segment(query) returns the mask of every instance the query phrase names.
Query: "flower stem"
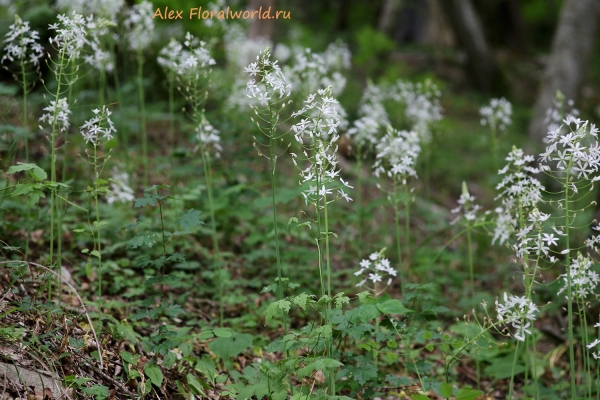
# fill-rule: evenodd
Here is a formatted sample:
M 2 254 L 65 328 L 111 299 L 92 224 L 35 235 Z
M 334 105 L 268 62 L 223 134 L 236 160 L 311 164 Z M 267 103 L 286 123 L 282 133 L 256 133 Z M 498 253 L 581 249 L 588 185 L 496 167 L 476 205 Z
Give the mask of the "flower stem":
M 143 55 L 141 47 L 137 52 L 138 72 L 138 91 L 140 111 L 140 120 L 142 139 L 142 154 L 144 174 L 143 183 L 144 187 L 148 186 L 149 179 L 148 162 L 147 137 L 146 124 L 145 99 L 143 83 Z

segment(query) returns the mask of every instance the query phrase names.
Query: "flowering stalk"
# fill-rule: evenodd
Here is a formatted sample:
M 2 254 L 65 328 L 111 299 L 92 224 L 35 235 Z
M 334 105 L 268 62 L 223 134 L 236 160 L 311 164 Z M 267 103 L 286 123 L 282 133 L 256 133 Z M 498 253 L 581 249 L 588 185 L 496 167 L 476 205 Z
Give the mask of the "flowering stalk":
M 213 188 L 211 158 L 213 152 L 218 159 L 221 150 L 219 132 L 206 119 L 204 107 L 208 94 L 210 66 L 216 63 L 205 46 L 205 42 L 199 41 L 188 32 L 185 37 L 184 46 L 181 47 L 177 63 L 177 78 L 182 83 L 180 89 L 191 109 L 189 115 L 196 125 L 195 130 L 201 156 L 206 183 L 211 221 L 214 262 L 214 267 L 217 271 L 216 276 L 219 295 L 220 308 L 219 313 L 219 323 L 222 327 L 224 314 L 223 303 L 224 282 L 226 278 L 224 265 L 221 259 L 218 240 L 213 197 Z
M 98 291 L 99 301 L 102 297 L 102 257 L 101 253 L 102 249 L 101 244 L 101 224 L 99 208 L 99 195 L 108 193 L 108 188 L 105 181 L 100 179 L 100 175 L 108 156 L 98 154 L 98 148 L 112 138 L 116 130 L 110 117 L 111 113 L 105 105 L 100 109 L 93 109 L 95 116 L 91 119 L 86 121 L 80 129 L 81 134 L 87 143 L 93 147 L 93 155 L 86 152 L 91 160 L 94 170 L 94 188 L 90 191 L 94 200 L 95 212 L 95 229 L 90 229 L 95 240 L 95 248 L 90 254 L 98 259 L 98 267 L 97 271 L 98 279 Z
M 145 105 L 145 96 L 143 82 L 143 66 L 144 58 L 143 53 L 145 49 L 149 47 L 153 38 L 154 23 L 152 17 L 154 13 L 152 3 L 144 1 L 133 6 L 129 13 L 128 17 L 125 21 L 125 25 L 128 30 L 129 47 L 136 52 L 138 68 L 137 73 L 138 98 L 140 110 L 140 129 L 142 145 L 142 153 L 144 174 L 143 183 L 145 187 L 148 186 L 149 176 L 148 164 L 147 141 L 146 116 Z
M 499 99 L 494 98 L 490 101 L 489 105 L 482 107 L 479 111 L 481 118 L 481 125 L 484 126 L 489 125 L 490 127 L 492 139 L 492 157 L 494 161 L 495 170 L 498 170 L 499 165 L 498 160 L 498 133 L 506 130 L 508 126 L 510 126 L 512 122 L 511 118 L 512 114 L 512 105 L 503 97 Z
M 406 267 L 403 262 L 400 236 L 400 210 L 399 206 L 401 202 L 404 204 L 405 212 L 409 212 L 409 205 L 410 201 L 409 190 L 407 186 L 408 178 L 412 177 L 417 178 L 415 167 L 417 158 L 421 150 L 419 137 L 415 131 L 397 131 L 388 125 L 388 129 L 387 133 L 376 146 L 376 161 L 373 167 L 375 176 L 378 177 L 383 173 L 392 178 L 393 184 L 392 192 L 388 197 L 394 208 L 395 217 L 396 239 L 396 243 L 398 262 L 400 274 L 400 283 L 401 293 L 404 294 L 404 287 L 407 274 Z M 406 214 L 405 235 L 406 243 L 408 246 L 409 236 L 409 216 Z M 404 195 L 402 201 L 398 195 L 399 185 L 403 185 Z
M 316 241 L 319 254 L 318 265 L 321 278 L 321 295 L 327 299 L 325 309 L 325 323 L 333 329 L 331 317 L 331 277 L 330 236 L 334 234 L 329 231 L 329 224 L 328 205 L 342 197 L 347 201 L 353 200 L 345 193 L 345 188 L 353 188 L 339 176 L 340 171 L 337 167 L 337 147 L 336 143 L 339 138 L 337 128 L 341 122 L 335 106 L 337 102 L 332 96 L 332 87 L 325 89 L 320 89 L 314 94 L 308 96 L 301 109 L 293 114 L 294 117 L 302 116 L 301 121 L 292 127 L 296 141 L 304 148 L 303 152 L 309 166 L 304 169 L 300 168 L 300 184 L 309 183 L 309 188 L 302 192 L 306 205 L 310 204 L 315 208 L 316 216 L 317 234 Z M 335 372 L 333 368 L 329 372 L 329 391 L 331 395 L 335 394 Z M 327 357 L 332 359 L 333 351 L 332 337 L 327 342 Z M 325 261 L 321 252 L 321 243 L 325 240 Z M 292 152 L 294 165 L 298 166 L 298 156 Z
M 71 19 L 64 15 L 58 15 L 59 23 L 50 25 L 49 29 L 56 31 L 56 35 L 49 40 L 57 52 L 57 61 L 50 60 L 49 66 L 57 81 L 57 87 L 50 105 L 43 110 L 48 112 L 43 114 L 39 121 L 47 123 L 51 126 L 50 135 L 51 159 L 51 181 L 55 183 L 57 179 L 56 170 L 56 139 L 60 133 L 65 133 L 69 126 L 68 116 L 70 112 L 67 99 L 60 96 L 64 93 L 63 85 L 72 85 L 77 77 L 67 73 L 66 68 L 78 58 L 81 50 L 86 42 L 86 30 L 85 19 L 80 15 L 74 12 Z M 56 199 L 58 190 L 54 188 L 51 192 L 50 201 L 51 218 L 50 231 L 50 249 L 49 262 L 50 266 L 54 266 L 54 247 L 55 221 L 58 205 Z M 59 251 L 59 265 L 61 263 Z
M 275 237 L 275 241 L 278 283 L 278 300 L 284 299 L 283 280 L 283 275 L 281 262 L 276 203 L 275 198 L 275 174 L 276 162 L 279 155 L 275 154 L 276 150 L 275 141 L 282 138 L 285 134 L 277 136 L 277 128 L 281 111 L 286 104 L 285 99 L 290 96 L 291 85 L 287 83 L 286 79 L 277 61 L 270 61 L 270 47 L 257 56 L 257 60 L 244 69 L 251 77 L 255 76 L 258 82 L 251 78 L 247 84 L 246 92 L 249 99 L 258 101 L 260 105 L 249 104 L 259 119 L 252 118 L 261 132 L 268 137 L 269 157 L 268 155 L 271 186 L 271 195 L 273 215 L 273 226 Z M 287 332 L 287 320 L 286 313 L 282 311 L 284 332 Z M 262 151 L 257 147 L 261 144 L 255 141 L 254 145 L 262 156 Z M 265 125 L 261 125 L 260 121 L 264 121 Z M 256 84 L 261 84 L 262 88 Z M 280 108 L 278 103 L 282 103 Z

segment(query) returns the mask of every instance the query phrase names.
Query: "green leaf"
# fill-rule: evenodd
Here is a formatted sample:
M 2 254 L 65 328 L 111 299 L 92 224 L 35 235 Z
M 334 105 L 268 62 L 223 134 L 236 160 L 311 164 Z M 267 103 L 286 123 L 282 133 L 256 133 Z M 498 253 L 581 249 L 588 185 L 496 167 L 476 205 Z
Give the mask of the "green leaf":
M 158 234 L 154 233 L 147 232 L 140 235 L 138 235 L 127 241 L 126 249 L 134 249 L 143 246 L 152 247 L 157 241 L 157 235 Z
M 384 314 L 399 314 L 404 315 L 413 312 L 413 310 L 407 309 L 399 300 L 395 299 L 391 299 L 383 302 L 384 303 L 377 304 L 377 308 Z
M 292 299 L 293 303 L 299 306 L 302 310 L 306 310 L 306 306 L 307 302 L 310 298 L 309 294 L 303 293 L 301 294 L 296 296 Z
M 214 335 L 218 337 L 222 337 L 227 338 L 231 337 L 233 334 L 230 328 L 215 328 L 213 331 Z
M 19 172 L 26 171 L 30 171 L 30 175 L 37 181 L 41 181 L 47 179 L 47 173 L 43 169 L 39 167 L 35 164 L 29 163 L 22 163 L 18 162 L 16 166 L 12 166 L 8 169 L 7 174 L 13 174 Z
M 177 224 L 180 230 L 184 232 L 191 232 L 204 223 L 201 219 L 201 212 L 193 209 L 190 209 L 180 214 L 177 221 Z
M 469 388 L 461 388 L 456 395 L 456 400 L 475 400 L 475 399 L 483 394 L 483 392 L 481 391 Z
M 208 345 L 209 349 L 223 360 L 225 360 L 238 355 L 248 348 L 252 346 L 253 340 L 253 335 L 236 333 L 229 338 L 221 337 L 214 340 Z
M 158 201 L 156 197 L 152 196 L 153 197 L 147 197 L 139 198 L 135 199 L 134 208 L 139 208 L 147 206 L 147 205 L 154 206 L 156 205 Z
M 278 314 L 278 310 L 282 310 L 286 313 L 289 313 L 291 302 L 286 300 L 279 300 L 269 305 L 265 312 L 265 319 L 267 323 L 274 316 L 277 312 Z
M 430 400 L 430 398 L 428 396 L 420 394 L 416 394 L 411 397 L 412 400 Z
M 187 382 L 193 393 L 197 395 L 201 395 L 205 397 L 207 397 L 203 390 L 202 389 L 203 386 L 200 381 L 191 374 L 188 373 L 186 376 Z
M 452 385 L 446 382 L 442 382 L 440 389 L 440 393 L 443 397 L 448 398 L 450 398 L 451 397 L 453 393 L 453 389 Z
M 161 387 L 163 380 L 163 374 L 160 368 L 155 364 L 152 365 L 146 364 L 145 368 L 144 366 L 144 371 L 146 375 L 155 386 L 160 387 Z

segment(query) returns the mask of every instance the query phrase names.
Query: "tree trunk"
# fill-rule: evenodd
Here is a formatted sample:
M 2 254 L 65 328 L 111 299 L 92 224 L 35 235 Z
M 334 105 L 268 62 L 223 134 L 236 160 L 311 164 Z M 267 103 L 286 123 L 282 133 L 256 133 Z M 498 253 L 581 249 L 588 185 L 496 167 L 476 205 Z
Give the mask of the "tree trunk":
M 582 83 L 586 73 L 586 68 L 593 52 L 594 42 L 600 11 L 600 0 L 566 0 L 563 4 L 552 46 L 552 52 L 547 62 L 538 97 L 534 107 L 533 117 L 530 123 L 529 132 L 530 137 L 534 142 L 536 147 L 541 146 L 542 140 L 546 133 L 546 127 L 544 122 L 546 111 L 552 107 L 558 89 L 562 92 L 566 98 L 577 102 Z
M 389 35 L 391 34 L 393 24 L 394 20 L 398 13 L 399 8 L 401 4 L 401 0 L 384 0 L 383 6 L 381 12 L 379 19 L 378 26 L 379 31 Z
M 250 26 L 249 37 L 251 39 L 256 39 L 260 37 L 271 38 L 274 24 L 274 19 L 267 19 L 253 18 Z M 276 11 L 275 6 L 275 0 L 251 0 L 249 6 L 252 11 L 258 11 L 262 9 L 261 13 L 264 13 L 270 10 L 270 15 L 274 16 Z
M 480 89 L 486 92 L 498 94 L 506 90 L 502 74 L 494 57 L 487 44 L 481 22 L 473 6 L 471 0 L 438 0 L 439 4 L 442 8 L 447 16 L 458 43 L 466 52 L 468 58 L 467 63 L 467 67 L 475 85 Z

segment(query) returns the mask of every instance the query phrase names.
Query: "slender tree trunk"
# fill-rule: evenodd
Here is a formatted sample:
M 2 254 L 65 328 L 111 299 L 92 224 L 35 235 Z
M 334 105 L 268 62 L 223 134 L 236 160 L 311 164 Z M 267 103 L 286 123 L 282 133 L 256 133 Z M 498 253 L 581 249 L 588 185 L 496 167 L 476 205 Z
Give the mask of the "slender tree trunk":
M 530 123 L 529 134 L 536 147 L 541 146 L 541 140 L 546 133 L 545 119 L 546 111 L 552 107 L 558 89 L 562 92 L 566 98 L 577 102 L 582 83 L 585 77 L 586 69 L 592 54 L 598 21 L 600 14 L 600 0 L 566 0 L 563 5 L 558 24 L 552 44 L 552 52 L 548 60 L 542 81 L 540 91 L 534 107 L 533 117 Z
M 274 25 L 274 19 L 267 19 L 253 18 L 250 26 L 249 37 L 251 39 L 256 39 L 260 37 L 271 38 Z M 250 0 L 250 9 L 253 11 L 260 11 L 261 15 L 267 12 L 274 17 L 277 10 L 275 8 L 276 0 Z
M 475 85 L 482 90 L 491 93 L 501 93 L 506 90 L 505 86 L 505 82 L 500 69 L 487 43 L 484 33 L 481 21 L 474 8 L 471 0 L 438 0 L 439 4 L 447 17 L 457 40 L 459 44 L 466 52 L 468 58 L 467 67 Z
M 397 15 L 402 2 L 401 0 L 384 0 L 383 6 L 381 12 L 378 23 L 378 29 L 382 32 L 386 34 L 390 35 L 393 27 L 394 20 Z

